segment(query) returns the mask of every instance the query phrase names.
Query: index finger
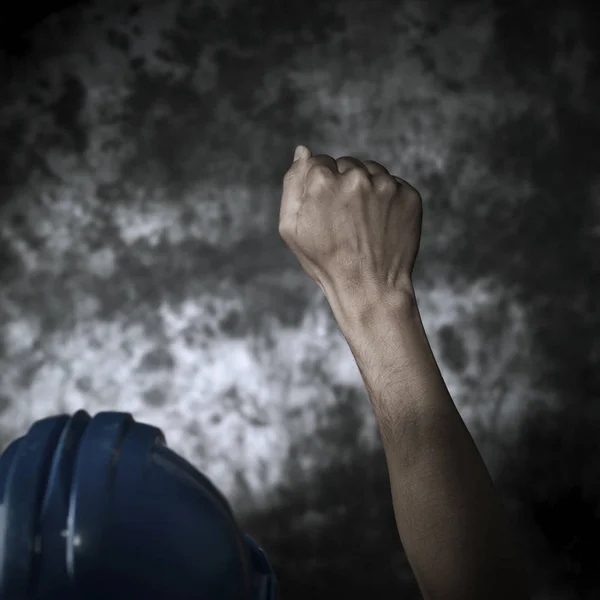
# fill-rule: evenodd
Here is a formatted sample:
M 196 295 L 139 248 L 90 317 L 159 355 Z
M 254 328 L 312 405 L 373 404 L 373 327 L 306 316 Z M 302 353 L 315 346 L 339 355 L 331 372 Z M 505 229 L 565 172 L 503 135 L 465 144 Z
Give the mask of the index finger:
M 283 189 L 281 201 L 279 221 L 281 225 L 287 216 L 292 214 L 290 205 L 293 201 L 293 198 L 301 196 L 303 189 L 304 172 L 306 167 L 305 163 L 313 154 L 307 146 L 300 145 L 296 147 L 292 164 L 283 177 Z
M 299 144 L 295 150 L 294 156 L 292 164 L 285 174 L 283 179 L 284 187 L 289 187 L 294 184 L 297 183 L 300 178 L 301 172 L 305 167 L 305 163 L 312 155 L 312 153 L 308 147 Z
M 293 163 L 284 176 L 284 184 L 295 181 L 305 176 L 310 169 L 318 165 L 323 166 L 330 170 L 334 173 L 339 174 L 338 164 L 331 156 L 324 154 L 312 155 L 312 152 L 306 146 L 298 146 L 294 155 L 294 159 Z
M 306 178 L 311 169 L 318 166 L 325 167 L 333 173 L 339 174 L 336 161 L 330 156 L 325 154 L 313 155 L 309 148 L 300 145 L 296 150 L 293 163 L 284 176 L 280 219 L 286 214 L 290 214 L 297 211 L 302 200 Z

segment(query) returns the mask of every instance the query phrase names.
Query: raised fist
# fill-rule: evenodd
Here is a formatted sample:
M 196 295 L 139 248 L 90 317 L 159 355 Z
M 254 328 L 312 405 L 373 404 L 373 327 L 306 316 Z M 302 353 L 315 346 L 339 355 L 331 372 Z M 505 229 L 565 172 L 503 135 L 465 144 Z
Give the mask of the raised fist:
M 314 155 L 306 146 L 297 146 L 293 163 L 284 178 L 279 225 L 280 235 L 298 259 L 305 271 L 321 288 L 332 305 L 369 295 L 372 300 L 382 293 L 412 289 L 412 272 L 419 247 L 422 216 L 422 204 L 418 191 L 405 181 L 390 174 L 385 167 L 373 161 L 362 161 L 349 157 L 334 159 L 327 155 Z

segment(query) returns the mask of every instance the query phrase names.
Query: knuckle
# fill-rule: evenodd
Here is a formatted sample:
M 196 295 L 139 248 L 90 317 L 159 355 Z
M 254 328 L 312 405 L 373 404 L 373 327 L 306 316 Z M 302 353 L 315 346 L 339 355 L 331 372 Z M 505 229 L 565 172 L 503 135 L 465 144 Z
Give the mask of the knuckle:
M 291 228 L 292 223 L 291 222 L 292 220 L 288 214 L 282 214 L 279 218 L 279 231 L 289 231 Z
M 384 166 L 377 162 L 372 160 L 367 160 L 363 162 L 367 167 L 371 173 L 375 173 L 377 175 L 384 175 L 389 177 L 390 175 L 388 171 Z
M 412 187 L 407 191 L 407 196 L 410 200 L 414 204 L 420 205 L 422 203 L 422 199 L 420 194 L 416 188 Z
M 324 165 L 319 163 L 313 163 L 309 170 L 309 175 L 312 180 L 322 181 L 330 179 L 333 175 L 332 171 Z
M 364 169 L 358 168 L 354 168 L 349 170 L 345 173 L 345 177 L 349 186 L 352 188 L 367 187 L 371 185 L 371 181 L 370 176 Z
M 399 178 L 394 177 L 397 183 L 398 187 L 401 191 L 402 197 L 406 200 L 410 202 L 417 203 L 421 203 L 421 196 L 418 190 L 413 186 L 409 183 Z
M 422 215 L 423 207 L 422 201 L 420 195 L 417 193 L 411 195 L 408 204 L 410 212 L 417 217 L 419 217 Z
M 373 178 L 376 187 L 380 190 L 387 193 L 394 193 L 398 191 L 399 185 L 397 181 L 391 177 L 387 175 L 378 175 Z
M 289 219 L 284 217 L 281 217 L 279 221 L 278 230 L 281 235 L 284 236 L 288 234 L 290 230 L 290 226 Z
M 292 233 L 292 231 L 289 226 L 281 225 L 279 227 L 279 234 L 282 239 L 288 244 L 290 244 L 293 238 Z

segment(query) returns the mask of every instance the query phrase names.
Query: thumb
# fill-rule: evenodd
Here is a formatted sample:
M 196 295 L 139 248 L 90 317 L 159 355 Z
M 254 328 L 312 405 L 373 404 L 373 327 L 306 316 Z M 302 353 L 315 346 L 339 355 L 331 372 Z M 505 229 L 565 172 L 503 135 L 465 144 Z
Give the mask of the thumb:
M 309 148 L 303 145 L 298 145 L 295 150 L 294 157 L 293 161 L 295 162 L 301 159 L 307 159 L 311 157 L 312 153 Z

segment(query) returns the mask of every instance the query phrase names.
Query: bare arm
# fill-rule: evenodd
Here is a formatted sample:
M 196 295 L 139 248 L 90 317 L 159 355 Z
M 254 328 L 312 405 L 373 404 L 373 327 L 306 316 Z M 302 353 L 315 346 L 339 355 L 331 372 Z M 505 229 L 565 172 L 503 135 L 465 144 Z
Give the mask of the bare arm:
M 511 525 L 500 503 L 485 465 L 447 390 L 426 337 L 412 289 L 389 297 L 377 293 L 377 301 L 364 300 L 334 311 L 364 379 L 380 429 L 387 460 L 397 527 L 407 556 L 424 597 L 428 600 L 499 600 L 528 598 L 525 572 L 511 534 Z
M 420 194 L 409 183 L 393 175 L 379 163 L 347 157 L 335 159 L 327 155 L 314 155 L 306 146 L 299 146 L 284 180 L 279 227 L 280 233 L 307 273 L 323 291 L 356 359 L 377 417 L 385 449 L 397 527 L 408 558 L 425 600 L 525 600 L 528 596 L 525 571 L 510 531 L 511 527 L 483 461 L 446 388 L 422 326 L 412 284 L 412 271 L 420 244 L 422 209 Z

